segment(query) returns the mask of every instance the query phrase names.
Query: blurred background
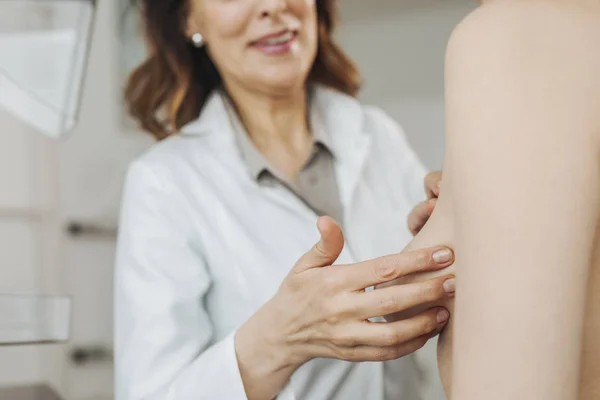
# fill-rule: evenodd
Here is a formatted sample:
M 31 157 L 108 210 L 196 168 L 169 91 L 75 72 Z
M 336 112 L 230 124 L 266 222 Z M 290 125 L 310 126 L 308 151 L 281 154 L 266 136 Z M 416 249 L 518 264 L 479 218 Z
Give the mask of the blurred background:
M 121 92 L 126 75 L 143 54 L 133 14 L 127 14 L 126 0 L 99 0 L 97 7 L 78 126 L 65 138 L 56 142 L 39 134 L 0 109 L 0 293 L 42 293 L 68 295 L 72 298 L 71 340 L 64 344 L 0 346 L 0 387 L 41 384 L 47 384 L 66 400 L 108 400 L 113 398 L 111 347 L 112 343 L 112 288 L 115 239 L 123 179 L 128 163 L 152 143 L 150 136 L 137 131 L 122 108 Z M 380 106 L 392 115 L 406 130 L 409 140 L 429 168 L 441 169 L 444 143 L 443 72 L 445 46 L 452 29 L 475 5 L 471 0 L 340 0 L 341 21 L 337 35 L 339 41 L 363 71 L 365 83 L 361 98 L 364 102 Z M 433 377 L 427 400 L 444 400 L 443 394 Z M 433 361 L 435 350 L 430 346 L 424 350 L 422 357 Z

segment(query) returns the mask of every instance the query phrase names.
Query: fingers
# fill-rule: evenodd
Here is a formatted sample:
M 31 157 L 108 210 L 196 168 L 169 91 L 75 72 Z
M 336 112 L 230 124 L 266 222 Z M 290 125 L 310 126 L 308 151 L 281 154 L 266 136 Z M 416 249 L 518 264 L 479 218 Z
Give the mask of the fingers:
M 421 230 L 431 216 L 436 205 L 437 198 L 439 197 L 440 191 L 440 186 L 442 175 L 442 171 L 436 171 L 428 174 L 425 179 L 425 189 L 428 200 L 417 205 L 412 211 L 408 218 L 408 227 L 412 234 L 415 235 Z
M 425 179 L 425 188 L 427 195 L 427 199 L 435 198 L 439 197 L 440 190 L 439 185 L 441 181 L 442 177 L 442 171 L 436 171 L 428 174 Z
M 433 198 L 418 204 L 414 209 L 413 209 L 408 218 L 408 225 L 410 230 L 413 235 L 415 235 L 421 230 L 428 220 L 433 212 L 438 199 Z
M 343 333 L 332 341 L 336 346 L 336 358 L 341 358 L 350 361 L 378 361 L 395 359 L 409 354 L 421 348 L 434 334 L 445 326 L 449 318 L 449 312 L 442 308 L 434 308 L 412 318 L 392 323 L 370 323 L 358 324 L 351 328 L 342 329 Z
M 358 312 L 361 319 L 366 319 L 403 312 L 417 306 L 434 303 L 453 295 L 453 285 L 447 285 L 450 291 L 446 293 L 444 282 L 452 280 L 454 276 L 445 276 L 425 281 L 401 285 L 396 285 L 357 294 L 355 304 L 348 305 Z
M 340 356 L 334 357 L 345 361 L 358 362 L 390 361 L 398 359 L 410 354 L 422 348 L 430 338 L 429 336 L 423 336 L 398 346 L 385 347 L 359 346 L 347 348 L 340 352 Z
M 323 267 L 333 264 L 339 256 L 344 246 L 344 238 L 341 229 L 337 223 L 331 217 L 320 217 L 317 222 L 317 227 L 321 235 L 319 242 L 299 259 L 294 268 L 298 272 L 313 268 Z
M 340 278 L 341 284 L 346 288 L 353 290 L 361 290 L 371 286 L 385 283 L 416 272 L 434 271 L 442 269 L 450 265 L 454 262 L 454 254 L 450 248 L 442 246 L 412 251 L 406 251 L 399 254 L 386 256 L 346 266 L 337 273 L 343 274 Z

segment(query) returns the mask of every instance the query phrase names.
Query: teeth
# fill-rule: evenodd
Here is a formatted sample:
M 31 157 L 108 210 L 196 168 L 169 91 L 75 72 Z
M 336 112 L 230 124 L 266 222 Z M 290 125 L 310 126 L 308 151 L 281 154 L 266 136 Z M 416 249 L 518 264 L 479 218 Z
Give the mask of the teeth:
M 289 41 L 293 38 L 293 33 L 291 32 L 285 32 L 287 33 L 281 35 L 277 37 L 267 39 L 263 42 L 267 45 L 277 45 L 285 43 Z

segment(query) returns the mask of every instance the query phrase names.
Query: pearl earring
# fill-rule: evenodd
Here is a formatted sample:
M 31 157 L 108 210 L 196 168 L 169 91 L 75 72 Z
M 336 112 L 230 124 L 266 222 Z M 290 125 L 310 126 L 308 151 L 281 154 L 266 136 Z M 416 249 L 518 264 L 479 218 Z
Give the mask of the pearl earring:
M 203 46 L 204 42 L 204 40 L 203 36 L 199 33 L 194 33 L 191 38 L 193 43 L 195 47 L 199 48 Z

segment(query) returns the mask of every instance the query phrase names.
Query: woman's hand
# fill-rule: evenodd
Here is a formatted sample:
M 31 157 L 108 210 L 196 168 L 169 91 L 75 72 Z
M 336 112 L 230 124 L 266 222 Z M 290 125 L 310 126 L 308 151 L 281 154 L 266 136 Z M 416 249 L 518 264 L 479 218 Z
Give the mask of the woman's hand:
M 332 266 L 342 250 L 344 242 L 341 230 L 332 219 L 325 217 L 317 222 L 322 239 L 298 261 L 284 281 L 276 295 L 239 329 L 236 336 L 236 350 L 241 373 L 249 399 L 274 398 L 295 370 L 304 363 L 314 358 L 333 358 L 351 361 L 379 361 L 395 359 L 411 353 L 420 348 L 445 325 L 449 313 L 443 308 L 430 309 L 410 319 L 389 323 L 372 323 L 368 319 L 404 311 L 424 303 L 431 303 L 447 297 L 442 285 L 450 276 L 413 284 L 396 286 L 370 291 L 363 289 L 418 272 L 440 270 L 452 264 L 454 255 L 449 249 L 442 247 L 398 254 L 354 264 Z
M 408 225 L 412 234 L 415 235 L 421 230 L 426 223 L 433 212 L 440 192 L 440 186 L 442 175 L 442 171 L 437 171 L 428 174 L 425 179 L 425 189 L 428 200 L 420 203 L 413 209 L 408 218 Z

